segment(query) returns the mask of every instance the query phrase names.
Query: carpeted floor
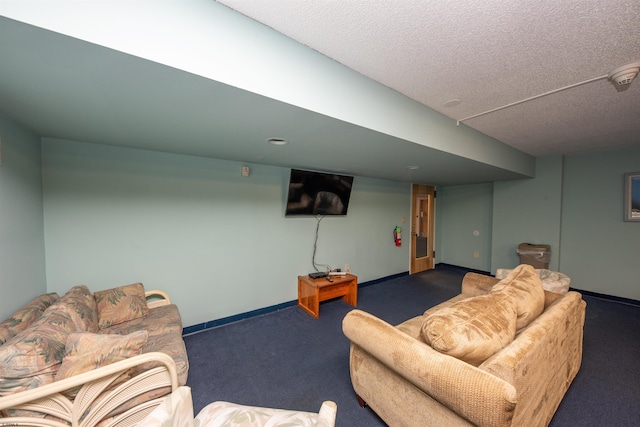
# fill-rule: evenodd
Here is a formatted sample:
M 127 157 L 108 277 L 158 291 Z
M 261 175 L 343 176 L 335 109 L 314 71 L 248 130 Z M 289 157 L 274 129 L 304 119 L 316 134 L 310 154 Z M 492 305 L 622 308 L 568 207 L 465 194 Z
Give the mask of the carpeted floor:
M 321 303 L 320 318 L 315 320 L 296 306 L 185 336 L 190 365 L 188 385 L 192 388 L 195 414 L 210 402 L 221 400 L 250 405 L 317 412 L 323 400 L 333 400 L 338 404 L 337 427 L 372 427 L 385 425 L 370 408 L 363 409 L 358 406 L 349 378 L 349 343 L 340 330 L 342 317 L 353 308 L 339 299 Z M 640 307 L 586 296 L 587 307 L 582 368 L 557 411 L 550 426 L 640 426 Z M 458 294 L 464 270 L 447 267 L 441 267 L 424 273 L 387 280 L 359 289 L 358 308 L 374 314 L 392 324 L 396 324 L 421 313 L 428 308 Z

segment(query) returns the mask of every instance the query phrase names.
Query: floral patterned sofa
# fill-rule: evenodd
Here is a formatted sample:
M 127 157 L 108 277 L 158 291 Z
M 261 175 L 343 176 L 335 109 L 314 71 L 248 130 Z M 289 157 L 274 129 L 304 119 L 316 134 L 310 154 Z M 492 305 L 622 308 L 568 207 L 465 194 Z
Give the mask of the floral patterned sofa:
M 163 291 L 146 291 L 140 282 L 93 293 L 84 285 L 72 287 L 62 298 L 53 292 L 38 296 L 0 324 L 0 410 L 5 417 L 45 417 L 59 421 L 61 425 L 77 425 L 91 412 L 91 408 L 106 395 L 115 393 L 118 402 L 102 415 L 111 420 L 141 403 L 157 401 L 179 386 L 186 384 L 188 372 L 188 359 L 182 335 L 182 324 L 179 311 Z M 142 385 L 130 393 L 124 392 L 123 385 L 134 377 Z M 56 395 L 47 404 L 38 406 L 36 400 Z M 89 402 L 77 402 L 80 390 Z M 98 381 L 92 390 L 82 385 Z M 150 405 L 145 414 L 154 408 Z M 161 379 L 155 382 L 154 376 Z

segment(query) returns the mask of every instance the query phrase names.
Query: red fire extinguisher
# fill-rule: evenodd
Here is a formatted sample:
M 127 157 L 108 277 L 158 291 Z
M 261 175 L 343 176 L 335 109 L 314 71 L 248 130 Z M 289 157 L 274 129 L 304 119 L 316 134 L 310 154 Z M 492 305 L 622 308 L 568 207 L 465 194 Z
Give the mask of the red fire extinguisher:
M 400 227 L 396 226 L 393 231 L 395 246 L 401 246 L 401 231 L 402 231 Z

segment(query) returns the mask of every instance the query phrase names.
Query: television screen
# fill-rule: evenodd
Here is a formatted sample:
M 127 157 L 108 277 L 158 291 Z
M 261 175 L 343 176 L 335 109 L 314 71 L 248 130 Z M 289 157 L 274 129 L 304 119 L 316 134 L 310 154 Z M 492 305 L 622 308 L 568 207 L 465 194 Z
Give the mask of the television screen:
M 353 176 L 345 176 L 341 175 L 292 169 L 289 182 L 288 195 L 285 212 L 285 216 L 308 215 L 346 215 L 347 213 L 353 180 Z

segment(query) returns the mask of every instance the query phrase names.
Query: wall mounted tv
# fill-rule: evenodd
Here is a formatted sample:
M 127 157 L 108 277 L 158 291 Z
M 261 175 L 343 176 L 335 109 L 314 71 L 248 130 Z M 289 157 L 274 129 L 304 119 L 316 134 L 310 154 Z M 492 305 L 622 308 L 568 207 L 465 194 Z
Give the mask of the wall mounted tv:
M 285 216 L 301 216 L 346 215 L 348 208 L 353 181 L 353 177 L 328 173 L 315 172 L 295 169 L 291 170 Z

